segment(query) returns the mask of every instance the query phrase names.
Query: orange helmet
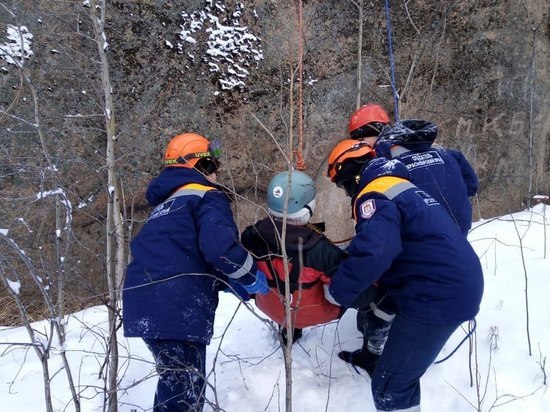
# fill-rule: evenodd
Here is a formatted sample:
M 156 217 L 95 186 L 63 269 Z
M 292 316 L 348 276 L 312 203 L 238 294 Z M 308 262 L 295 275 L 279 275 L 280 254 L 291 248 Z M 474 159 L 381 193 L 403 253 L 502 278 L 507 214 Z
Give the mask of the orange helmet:
M 164 162 L 165 166 L 181 167 L 188 168 L 195 168 L 201 159 L 205 159 L 216 164 L 218 163 L 217 159 L 220 157 L 221 151 L 218 144 L 213 144 L 206 138 L 200 135 L 193 133 L 184 133 L 175 136 L 170 141 L 167 146 L 164 158 Z
M 376 136 L 379 134 L 381 126 L 390 123 L 390 118 L 384 109 L 380 106 L 376 104 L 367 104 L 360 108 L 351 115 L 348 128 L 351 138 L 359 138 L 372 136 Z
M 334 182 L 345 161 L 350 159 L 361 158 L 367 156 L 371 158 L 375 157 L 375 153 L 368 143 L 351 139 L 347 139 L 338 143 L 331 152 L 328 158 L 328 165 L 327 176 Z

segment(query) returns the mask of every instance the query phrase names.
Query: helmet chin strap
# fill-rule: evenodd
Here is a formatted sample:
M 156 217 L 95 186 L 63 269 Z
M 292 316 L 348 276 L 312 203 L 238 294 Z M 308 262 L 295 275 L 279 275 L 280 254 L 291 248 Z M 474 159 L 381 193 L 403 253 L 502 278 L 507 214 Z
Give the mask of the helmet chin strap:
M 310 215 L 310 219 L 313 215 L 313 211 L 310 206 L 306 204 L 304 207 L 304 208 L 308 210 Z
M 316 202 L 316 200 L 314 199 L 307 204 L 302 207 L 304 208 L 308 211 L 310 216 L 309 215 L 310 220 L 313 215 Z
M 347 180 L 342 186 L 348 196 L 352 198 L 357 194 L 359 185 L 358 184 L 360 178 L 360 174 L 351 179 Z

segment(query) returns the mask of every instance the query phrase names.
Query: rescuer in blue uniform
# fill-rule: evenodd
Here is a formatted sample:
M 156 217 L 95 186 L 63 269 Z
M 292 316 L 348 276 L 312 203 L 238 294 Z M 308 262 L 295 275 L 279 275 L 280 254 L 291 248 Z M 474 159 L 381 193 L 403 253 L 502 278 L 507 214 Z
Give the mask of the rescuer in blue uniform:
M 376 104 L 366 104 L 351 115 L 349 122 L 350 137 L 367 143 L 376 150 L 378 155 L 391 159 L 398 159 L 407 166 L 411 182 L 431 195 L 445 208 L 466 237 L 472 225 L 472 209 L 470 198 L 476 194 L 478 189 L 478 179 L 475 172 L 462 153 L 456 150 L 445 149 L 433 143 L 437 136 L 437 128 L 435 124 L 420 120 L 404 120 L 391 125 L 389 116 L 382 107 Z M 372 288 L 372 301 L 367 307 L 358 309 L 357 320 L 357 327 L 364 337 L 362 348 L 355 351 L 343 351 L 338 354 L 340 358 L 364 369 L 371 375 L 382 351 L 395 314 L 395 304 L 382 288 Z
M 383 128 L 374 146 L 378 155 L 390 159 L 395 158 L 404 163 L 409 172 L 411 181 L 417 186 L 429 193 L 445 207 L 462 232 L 466 236 L 472 225 L 472 206 L 469 198 L 475 195 L 478 189 L 478 178 L 471 165 L 460 151 L 443 148 L 434 144 L 437 134 L 437 125 L 423 120 L 404 120 Z
M 437 137 L 437 126 L 430 122 L 422 120 L 403 120 L 390 125 L 390 117 L 381 106 L 376 104 L 366 104 L 353 113 L 350 117 L 348 129 L 351 138 L 365 142 L 375 149 L 378 155 L 391 159 L 396 158 L 406 165 L 410 175 L 410 180 L 417 186 L 429 193 L 447 209 L 464 234 L 466 236 L 472 224 L 472 208 L 469 198 L 475 195 L 478 189 L 478 178 L 474 170 L 462 153 L 456 150 L 446 149 L 434 144 Z
M 125 337 L 142 337 L 154 357 L 159 375 L 153 411 L 201 411 L 204 403 L 206 347 L 212 336 L 219 291 L 228 288 L 240 295 L 268 293 L 269 289 L 265 277 L 249 253 L 239 242 L 239 234 L 232 215 L 229 196 L 216 182 L 216 172 L 219 166 L 220 149 L 204 137 L 193 133 L 176 135 L 169 143 L 164 157 L 165 169 L 149 184 L 146 194 L 148 204 L 154 208 L 140 231 L 131 243 L 132 260 L 127 269 L 123 293 L 123 321 Z
M 332 278 L 329 290 L 335 301 L 345 307 L 360 308 L 368 305 L 368 288 L 375 283 L 385 290 L 396 306 L 395 316 L 384 348 L 372 373 L 372 390 L 376 409 L 382 411 L 420 411 L 420 378 L 432 363 L 449 337 L 463 322 L 471 319 L 478 313 L 483 291 L 483 276 L 478 257 L 459 228 L 442 205 L 432 196 L 408 181 L 409 173 L 405 165 L 397 160 L 375 158 L 373 149 L 365 142 L 349 139 L 338 143 L 329 156 L 328 174 L 332 181 L 344 189 L 352 199 L 356 233 L 347 250 L 349 257 L 343 261 Z

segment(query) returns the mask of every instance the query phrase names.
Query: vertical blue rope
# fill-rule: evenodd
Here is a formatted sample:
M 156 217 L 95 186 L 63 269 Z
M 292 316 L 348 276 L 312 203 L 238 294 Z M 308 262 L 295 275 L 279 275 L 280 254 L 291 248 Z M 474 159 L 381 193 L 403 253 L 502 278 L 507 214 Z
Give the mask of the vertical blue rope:
M 385 0 L 386 23 L 387 25 L 387 33 L 389 49 L 390 66 L 391 84 L 394 100 L 394 112 L 395 122 L 399 121 L 399 97 L 397 93 L 396 87 L 395 76 L 395 66 L 393 50 L 392 39 L 391 21 L 390 12 L 389 0 Z

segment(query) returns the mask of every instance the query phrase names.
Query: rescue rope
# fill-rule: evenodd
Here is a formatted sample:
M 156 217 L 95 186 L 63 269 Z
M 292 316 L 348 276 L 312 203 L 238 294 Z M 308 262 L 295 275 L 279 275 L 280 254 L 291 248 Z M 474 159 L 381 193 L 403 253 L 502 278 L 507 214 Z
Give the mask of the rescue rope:
M 351 237 L 345 239 L 339 240 L 334 240 L 328 239 L 333 243 L 337 245 L 346 243 L 351 241 L 354 237 L 355 236 L 351 236 Z
M 300 171 L 306 170 L 305 161 L 303 154 L 303 141 L 304 137 L 303 124 L 303 9 L 302 0 L 298 0 L 298 29 L 299 33 L 298 50 L 298 122 L 298 139 L 297 148 L 294 152 L 296 156 L 296 169 Z M 293 7 L 294 12 L 296 7 Z
M 470 321 L 469 322 L 468 327 L 469 325 L 469 330 L 467 334 L 462 340 L 450 354 L 444 358 L 438 361 L 435 361 L 434 364 L 439 364 L 447 360 L 456 353 L 456 352 L 465 341 L 470 338 L 470 337 L 476 329 L 477 324 L 475 318 Z
M 389 0 L 386 0 L 385 3 L 386 21 L 387 27 L 387 33 L 389 50 L 390 70 L 391 84 L 394 101 L 394 114 L 395 122 L 399 122 L 399 102 L 398 104 L 399 97 L 396 89 L 395 74 L 395 65 L 393 49 L 390 11 Z

